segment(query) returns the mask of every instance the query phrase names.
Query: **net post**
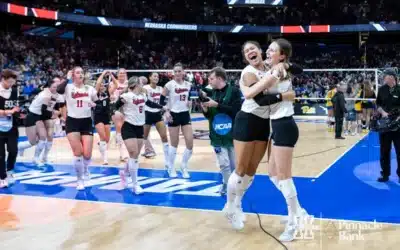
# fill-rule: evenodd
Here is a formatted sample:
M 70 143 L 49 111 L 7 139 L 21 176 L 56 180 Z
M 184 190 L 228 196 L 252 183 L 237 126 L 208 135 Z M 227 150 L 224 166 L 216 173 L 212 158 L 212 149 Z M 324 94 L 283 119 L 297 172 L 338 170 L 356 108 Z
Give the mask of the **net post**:
M 375 78 L 376 84 L 375 95 L 377 98 L 378 94 L 379 83 L 378 74 L 378 69 L 375 69 Z

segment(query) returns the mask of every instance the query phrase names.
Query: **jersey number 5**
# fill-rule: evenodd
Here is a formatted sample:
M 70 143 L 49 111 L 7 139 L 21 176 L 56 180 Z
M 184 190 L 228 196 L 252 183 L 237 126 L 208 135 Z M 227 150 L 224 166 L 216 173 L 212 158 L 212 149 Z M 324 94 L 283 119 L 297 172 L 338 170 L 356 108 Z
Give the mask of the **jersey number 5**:
M 82 108 L 83 106 L 83 100 L 77 100 L 77 106 L 78 108 Z
M 186 101 L 186 95 L 180 95 L 180 101 Z

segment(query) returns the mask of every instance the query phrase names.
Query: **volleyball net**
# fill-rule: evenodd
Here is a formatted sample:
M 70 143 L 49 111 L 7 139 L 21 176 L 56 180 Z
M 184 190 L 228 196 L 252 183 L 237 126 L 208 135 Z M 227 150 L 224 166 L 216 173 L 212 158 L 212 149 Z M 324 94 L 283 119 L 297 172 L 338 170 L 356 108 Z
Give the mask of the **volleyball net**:
M 293 84 L 293 89 L 296 93 L 295 105 L 296 115 L 306 115 L 325 116 L 328 114 L 326 105 L 329 100 L 328 90 L 335 88 L 341 84 L 345 87 L 345 99 L 349 102 L 370 102 L 374 103 L 379 88 L 383 83 L 383 73 L 385 69 L 375 68 L 359 68 L 355 69 L 336 68 L 332 69 L 305 69 L 301 75 L 293 76 L 292 82 Z M 173 70 L 139 70 L 127 69 L 128 77 L 135 76 L 144 76 L 148 77 L 150 73 L 155 72 L 159 74 L 160 80 L 158 85 L 163 86 L 173 78 Z M 186 75 L 184 79 L 196 85 L 208 85 L 208 74 L 212 69 L 185 69 Z M 227 76 L 226 83 L 238 86 L 242 69 L 226 69 Z M 200 111 L 197 98 L 198 95 L 195 89 L 192 89 L 193 107 L 194 112 Z M 92 82 L 96 81 L 99 76 L 104 69 L 95 69 L 90 72 Z M 116 73 L 116 69 L 108 71 Z

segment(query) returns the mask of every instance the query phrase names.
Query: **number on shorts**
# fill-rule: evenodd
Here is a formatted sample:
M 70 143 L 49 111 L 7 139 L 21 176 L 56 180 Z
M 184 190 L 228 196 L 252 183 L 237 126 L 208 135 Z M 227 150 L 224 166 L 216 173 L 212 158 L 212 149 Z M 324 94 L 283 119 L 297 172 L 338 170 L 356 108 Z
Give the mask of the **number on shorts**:
M 82 108 L 83 106 L 83 100 L 77 100 L 77 106 L 78 108 Z
M 186 95 L 180 95 L 180 101 L 186 101 Z
M 143 111 L 143 106 L 139 106 L 139 113 L 142 113 Z

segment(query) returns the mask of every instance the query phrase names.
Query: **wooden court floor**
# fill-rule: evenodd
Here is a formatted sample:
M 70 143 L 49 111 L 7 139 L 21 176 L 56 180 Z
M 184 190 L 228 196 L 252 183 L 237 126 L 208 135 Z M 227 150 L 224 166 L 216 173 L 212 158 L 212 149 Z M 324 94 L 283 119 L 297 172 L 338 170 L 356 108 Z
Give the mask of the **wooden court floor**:
M 73 200 L 44 197 L 4 194 L 0 196 L 0 246 L 5 249 L 44 249 L 130 249 L 151 250 L 155 249 L 170 250 L 214 249 L 218 250 L 255 249 L 266 249 L 275 250 L 284 248 L 260 230 L 256 215 L 249 214 L 244 230 L 240 232 L 233 231 L 221 212 L 215 211 L 149 206 Z M 293 175 L 299 177 L 318 177 L 337 159 L 356 143 L 363 136 L 349 137 L 344 141 L 333 140 L 333 133 L 327 132 L 325 124 L 310 122 L 299 122 L 300 138 L 295 151 L 295 158 L 293 162 Z M 316 220 L 322 230 L 315 234 L 313 240 L 298 240 L 287 244 L 288 249 L 330 249 L 334 250 L 357 249 L 398 249 L 397 239 L 400 229 L 397 225 L 384 224 L 380 229 L 370 230 L 362 239 L 341 240 L 337 230 L 339 221 Z M 194 140 L 194 151 L 190 164 L 190 171 L 218 172 L 213 151 L 207 140 Z M 50 159 L 55 164 L 70 163 L 72 154 L 66 138 L 57 138 L 54 144 Z M 160 169 L 164 168 L 161 144 L 157 133 L 152 130 L 151 136 L 152 142 L 158 154 L 154 159 L 140 159 L 140 168 Z M 283 230 L 280 216 L 261 215 L 262 223 L 269 232 L 278 237 Z M 115 145 L 111 144 L 109 162 L 110 166 L 123 166 L 119 161 Z M 93 165 L 101 165 L 96 136 L 93 157 Z M 34 149 L 30 149 L 17 161 L 26 162 L 31 161 Z M 193 122 L 193 129 L 207 129 L 206 121 Z M 258 174 L 266 175 L 266 158 L 260 166 Z M 184 147 L 178 149 L 177 162 L 180 162 Z M 185 142 L 181 139 L 181 146 Z

